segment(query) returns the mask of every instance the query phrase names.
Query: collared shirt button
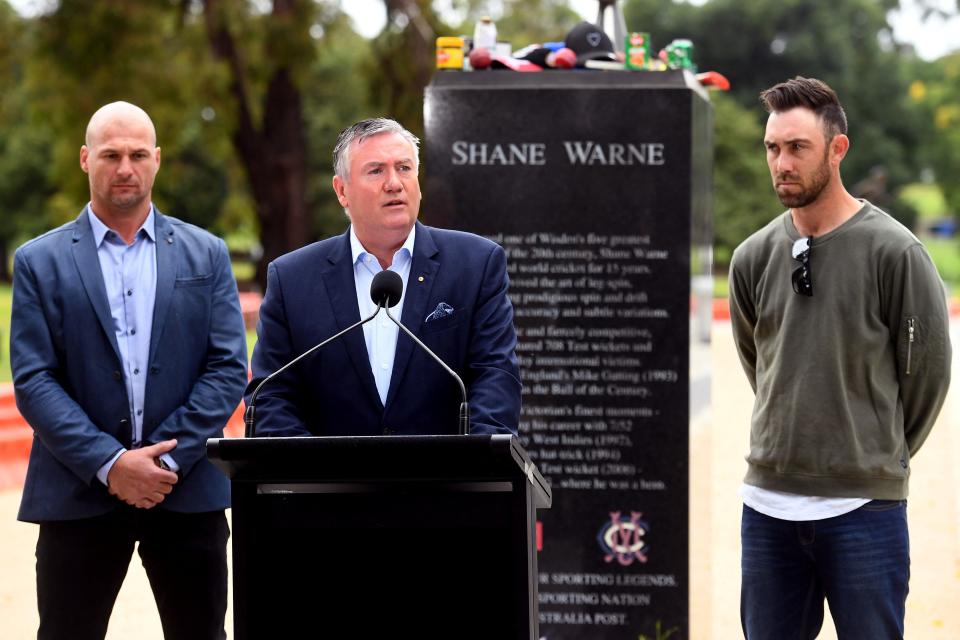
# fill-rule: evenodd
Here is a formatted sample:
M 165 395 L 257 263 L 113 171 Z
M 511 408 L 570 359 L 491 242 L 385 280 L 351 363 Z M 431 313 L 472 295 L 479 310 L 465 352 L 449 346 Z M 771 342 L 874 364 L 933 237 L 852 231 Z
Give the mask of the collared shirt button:
M 131 329 L 130 333 L 132 334 L 130 335 L 135 335 L 136 333 L 136 329 L 134 328 L 135 329 Z
M 132 296 L 133 292 L 133 290 L 132 289 L 128 289 L 126 293 L 127 296 Z
M 142 408 L 137 410 L 137 415 L 140 416 L 143 414 Z
M 133 372 L 135 374 L 133 375 L 138 375 L 140 371 L 139 368 L 135 368 Z

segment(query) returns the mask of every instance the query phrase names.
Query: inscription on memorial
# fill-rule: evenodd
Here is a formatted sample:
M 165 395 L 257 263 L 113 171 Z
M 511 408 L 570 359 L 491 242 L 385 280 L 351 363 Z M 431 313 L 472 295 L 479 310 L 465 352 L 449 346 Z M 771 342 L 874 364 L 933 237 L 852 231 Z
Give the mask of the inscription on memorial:
M 671 251 L 646 234 L 563 233 L 534 231 L 523 233 L 499 233 L 487 237 L 505 247 L 511 281 L 510 296 L 514 303 L 524 400 L 520 432 L 525 449 L 557 492 L 630 492 L 630 504 L 643 504 L 643 493 L 668 491 L 671 480 L 646 467 L 644 456 L 637 456 L 638 445 L 655 437 L 665 397 L 683 378 L 668 354 L 659 352 L 659 338 L 673 317 L 676 296 L 662 289 L 665 272 L 670 269 Z M 636 609 L 650 606 L 659 593 L 669 593 L 681 585 L 673 573 L 540 573 L 540 623 L 549 625 L 636 626 Z M 611 512 L 605 522 L 597 522 L 596 553 L 605 563 L 620 567 L 646 564 L 649 526 L 640 512 Z
M 569 489 L 615 489 L 654 491 L 667 489 L 664 480 L 646 479 L 625 453 L 635 448 L 633 434 L 660 413 L 654 400 L 660 387 L 676 384 L 680 377 L 675 369 L 654 366 L 655 332 L 636 319 L 669 321 L 671 311 L 657 304 L 655 286 L 657 267 L 670 257 L 670 251 L 652 246 L 650 235 L 578 234 L 538 232 L 523 234 L 498 234 L 490 238 L 506 248 L 511 283 L 511 295 L 517 319 L 518 346 L 525 407 L 520 429 L 524 446 L 554 487 Z

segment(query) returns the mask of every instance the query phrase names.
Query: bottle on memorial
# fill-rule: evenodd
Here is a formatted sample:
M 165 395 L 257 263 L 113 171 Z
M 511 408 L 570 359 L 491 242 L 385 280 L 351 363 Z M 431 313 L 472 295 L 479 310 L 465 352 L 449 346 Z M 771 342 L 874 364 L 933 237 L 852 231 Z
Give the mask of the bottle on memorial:
M 485 16 L 476 23 L 473 38 L 473 49 L 485 48 L 492 55 L 496 52 L 497 44 L 497 29 L 495 24 L 489 16 Z

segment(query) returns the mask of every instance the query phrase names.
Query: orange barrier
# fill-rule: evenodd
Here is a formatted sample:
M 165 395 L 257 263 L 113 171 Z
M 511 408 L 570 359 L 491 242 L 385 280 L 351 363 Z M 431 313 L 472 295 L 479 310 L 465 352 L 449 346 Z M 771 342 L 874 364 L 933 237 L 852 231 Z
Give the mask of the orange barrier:
M 0 384 L 0 490 L 12 489 L 21 487 L 25 477 L 29 455 L 33 440 L 33 431 L 16 408 L 12 383 Z M 224 434 L 228 437 L 242 437 L 244 432 L 243 413 L 243 403 L 241 402 L 226 425 Z
M 239 299 L 241 311 L 246 329 L 251 330 L 256 328 L 258 318 L 259 308 L 262 301 L 261 294 L 254 292 L 239 292 Z

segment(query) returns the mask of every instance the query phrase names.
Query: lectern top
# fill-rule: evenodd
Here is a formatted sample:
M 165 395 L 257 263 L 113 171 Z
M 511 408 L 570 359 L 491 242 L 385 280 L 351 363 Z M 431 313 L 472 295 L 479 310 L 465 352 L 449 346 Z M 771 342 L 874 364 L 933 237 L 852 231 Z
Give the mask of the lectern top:
M 362 436 L 332 437 L 246 438 L 209 439 L 207 443 L 207 454 L 211 461 L 235 482 L 272 483 L 314 481 L 363 482 L 450 482 L 484 480 L 524 480 L 532 485 L 536 505 L 541 508 L 549 507 L 552 499 L 551 489 L 514 435 Z

